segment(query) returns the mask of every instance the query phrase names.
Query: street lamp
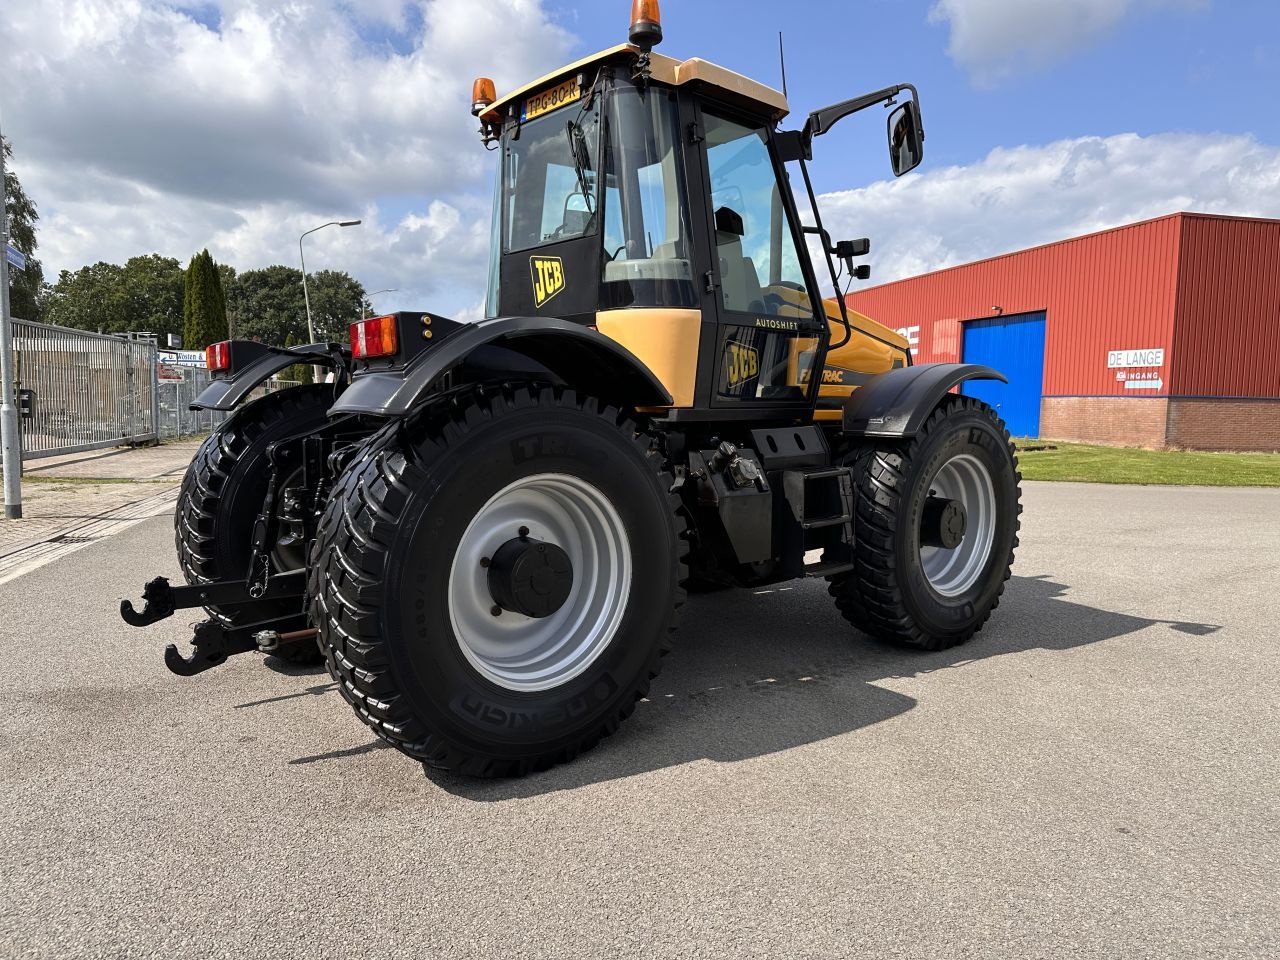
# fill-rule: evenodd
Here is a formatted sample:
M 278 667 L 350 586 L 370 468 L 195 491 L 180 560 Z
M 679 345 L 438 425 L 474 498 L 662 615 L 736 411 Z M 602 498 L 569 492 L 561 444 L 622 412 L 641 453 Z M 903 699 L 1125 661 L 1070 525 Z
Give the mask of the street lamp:
M 321 225 L 305 232 L 299 237 L 299 247 L 304 293 L 304 301 L 306 309 L 309 341 L 313 343 L 316 341 L 307 285 L 307 277 L 303 247 L 303 241 L 305 237 L 329 226 L 348 227 L 360 225 L 362 220 L 355 219 L 342 221 L 332 221 Z
M 361 219 L 340 221 L 332 221 L 321 225 L 305 232 L 299 237 L 299 247 L 304 293 L 304 300 L 307 318 L 309 342 L 314 343 L 316 342 L 307 284 L 307 275 L 303 250 L 303 239 L 310 234 L 330 226 L 347 227 L 360 225 Z M 316 364 L 313 368 L 313 380 L 318 383 L 322 382 L 323 368 Z
M 397 288 L 386 288 L 374 292 L 367 295 L 362 303 L 362 319 L 367 318 L 368 314 L 368 308 L 371 307 L 372 298 L 384 293 L 399 292 Z

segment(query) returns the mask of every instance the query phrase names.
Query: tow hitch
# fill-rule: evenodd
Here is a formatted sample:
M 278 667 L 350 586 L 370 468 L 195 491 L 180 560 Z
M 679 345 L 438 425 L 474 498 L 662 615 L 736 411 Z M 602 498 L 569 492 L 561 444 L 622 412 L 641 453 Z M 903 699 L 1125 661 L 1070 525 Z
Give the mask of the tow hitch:
M 195 650 L 190 658 L 183 657 L 174 644 L 167 645 L 164 654 L 165 664 L 172 672 L 181 676 L 192 676 L 219 665 L 233 655 L 258 650 L 267 653 L 278 653 L 283 647 L 315 639 L 316 631 L 307 627 L 302 608 L 305 590 L 306 571 L 298 570 L 269 576 L 265 585 L 251 588 L 242 580 L 173 587 L 165 577 L 157 577 L 145 585 L 143 592 L 143 609 L 138 612 L 130 600 L 121 600 L 120 612 L 123 619 L 132 626 L 145 627 L 172 616 L 177 610 L 224 604 L 250 605 L 267 601 L 294 598 L 298 600 L 298 613 L 243 625 L 228 625 L 213 618 L 195 624 L 191 642 Z

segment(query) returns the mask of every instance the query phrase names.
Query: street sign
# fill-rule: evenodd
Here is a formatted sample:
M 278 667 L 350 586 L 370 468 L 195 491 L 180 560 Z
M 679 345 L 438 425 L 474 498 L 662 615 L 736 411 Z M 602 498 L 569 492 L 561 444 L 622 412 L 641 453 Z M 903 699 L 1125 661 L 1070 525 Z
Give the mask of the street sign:
M 11 245 L 6 244 L 5 252 L 8 263 L 18 270 L 25 270 L 27 263 L 25 255 Z
M 204 351 L 184 351 L 161 350 L 157 351 L 158 361 L 179 366 L 206 368 L 206 355 Z

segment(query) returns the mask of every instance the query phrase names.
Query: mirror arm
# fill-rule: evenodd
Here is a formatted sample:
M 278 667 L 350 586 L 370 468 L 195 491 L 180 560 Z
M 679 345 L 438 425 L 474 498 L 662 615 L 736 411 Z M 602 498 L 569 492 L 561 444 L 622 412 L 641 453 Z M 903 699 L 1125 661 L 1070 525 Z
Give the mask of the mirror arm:
M 835 297 L 840 309 L 842 326 L 845 328 L 843 337 L 838 344 L 828 344 L 828 351 L 841 348 L 852 339 L 852 327 L 844 299 L 840 292 L 839 279 L 831 253 L 831 240 L 823 224 L 815 192 L 806 162 L 802 157 L 799 162 L 815 221 L 815 227 L 802 226 L 802 231 L 807 234 L 815 234 L 820 237 L 824 251 L 824 257 L 827 263 Z M 825 306 L 822 310 L 822 317 L 825 321 Z
M 917 105 L 917 113 L 922 116 L 919 93 L 913 84 L 899 84 L 879 91 L 861 96 L 812 112 L 809 117 L 801 134 L 805 144 L 806 155 L 808 159 L 812 159 L 812 141 L 814 137 L 827 133 L 841 120 L 850 115 L 880 103 L 891 101 L 903 91 L 909 91 Z M 922 141 L 924 132 L 921 123 L 920 133 Z

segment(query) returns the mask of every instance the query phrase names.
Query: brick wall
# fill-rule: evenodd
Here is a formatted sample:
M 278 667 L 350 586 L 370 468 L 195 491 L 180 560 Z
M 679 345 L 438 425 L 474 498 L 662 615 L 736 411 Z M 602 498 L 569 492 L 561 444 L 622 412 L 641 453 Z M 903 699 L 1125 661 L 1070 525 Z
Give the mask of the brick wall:
M 1169 401 L 1168 424 L 1168 444 L 1173 447 L 1189 449 L 1247 451 L 1280 451 L 1280 400 L 1204 399 L 1174 399 Z
M 1041 437 L 1045 439 L 1115 446 L 1162 448 L 1166 443 L 1166 429 L 1169 401 L 1163 398 L 1047 397 L 1041 401 Z

